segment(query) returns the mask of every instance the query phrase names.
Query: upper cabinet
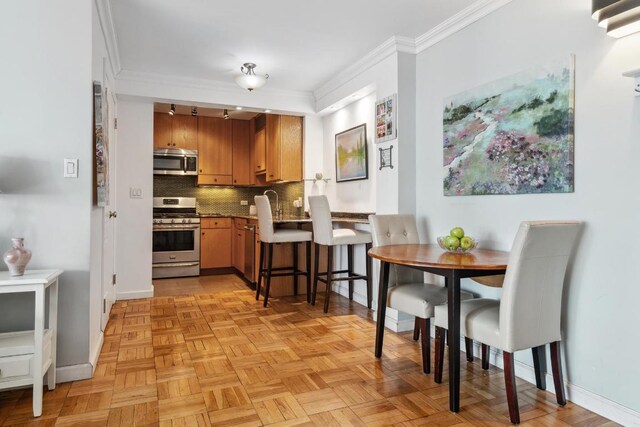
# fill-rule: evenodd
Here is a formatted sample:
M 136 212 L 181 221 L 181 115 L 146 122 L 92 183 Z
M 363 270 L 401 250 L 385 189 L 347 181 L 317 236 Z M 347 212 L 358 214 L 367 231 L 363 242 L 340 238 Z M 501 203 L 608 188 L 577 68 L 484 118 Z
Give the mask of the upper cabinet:
M 250 122 L 246 120 L 232 120 L 232 137 L 233 159 L 232 171 L 233 181 L 233 185 L 251 185 L 251 166 L 250 168 L 251 152 Z
M 206 117 L 198 117 L 197 135 L 198 157 L 199 164 L 198 185 L 232 185 L 233 161 L 233 139 L 232 141 L 233 129 L 232 120 L 225 120 L 220 118 Z
M 266 182 L 283 181 L 300 181 L 303 179 L 302 174 L 302 161 L 303 135 L 302 118 L 296 116 L 278 115 L 266 114 L 265 133 Z M 256 135 L 256 147 L 258 147 L 258 132 Z
M 180 115 L 170 115 L 166 113 L 154 113 L 154 148 L 182 149 L 193 150 L 197 150 L 197 118 L 192 116 Z

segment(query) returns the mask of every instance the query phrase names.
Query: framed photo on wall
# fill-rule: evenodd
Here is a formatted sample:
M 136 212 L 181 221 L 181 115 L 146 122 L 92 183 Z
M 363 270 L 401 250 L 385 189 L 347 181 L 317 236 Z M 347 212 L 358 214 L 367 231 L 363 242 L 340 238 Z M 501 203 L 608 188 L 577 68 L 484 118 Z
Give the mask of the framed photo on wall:
M 336 178 L 336 182 L 343 182 L 368 179 L 368 160 L 367 151 L 366 124 L 362 124 L 339 133 L 335 137 Z
M 375 102 L 375 124 L 376 128 L 375 133 L 375 142 L 379 143 L 394 139 L 396 138 L 397 110 L 397 95 L 395 94 Z

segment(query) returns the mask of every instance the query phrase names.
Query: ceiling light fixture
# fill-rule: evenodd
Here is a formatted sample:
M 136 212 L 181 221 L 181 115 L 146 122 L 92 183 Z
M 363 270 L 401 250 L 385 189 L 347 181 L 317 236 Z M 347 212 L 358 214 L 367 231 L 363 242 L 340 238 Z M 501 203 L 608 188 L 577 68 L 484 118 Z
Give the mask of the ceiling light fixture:
M 243 73 L 235 78 L 236 83 L 241 87 L 250 91 L 261 87 L 265 84 L 267 79 L 269 78 L 269 74 L 261 75 L 256 75 L 254 69 L 256 68 L 256 64 L 252 63 L 246 63 L 241 66 L 241 72 Z
M 273 110 L 267 109 L 263 111 L 266 113 L 269 113 Z
M 616 38 L 620 38 L 640 31 L 640 0 L 592 0 L 592 18 L 598 21 L 598 25 L 606 29 L 607 34 Z
M 192 107 L 191 115 L 193 116 L 197 116 L 198 112 L 197 114 L 197 107 L 195 106 Z
M 223 113 L 223 117 L 225 120 L 230 118 L 229 113 L 228 115 L 228 110 L 226 109 L 224 109 Z
M 240 106 L 236 106 L 235 109 L 237 110 L 241 110 L 244 108 Z
M 175 104 L 171 104 L 170 110 L 169 110 L 168 114 L 170 115 L 174 115 L 176 111 L 176 106 Z

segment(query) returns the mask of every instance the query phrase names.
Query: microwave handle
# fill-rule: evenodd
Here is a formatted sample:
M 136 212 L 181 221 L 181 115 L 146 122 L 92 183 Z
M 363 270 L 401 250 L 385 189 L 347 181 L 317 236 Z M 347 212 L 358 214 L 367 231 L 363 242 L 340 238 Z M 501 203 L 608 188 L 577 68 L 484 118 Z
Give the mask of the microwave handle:
M 188 165 L 187 156 L 184 156 L 183 159 L 183 170 L 185 174 L 188 172 Z

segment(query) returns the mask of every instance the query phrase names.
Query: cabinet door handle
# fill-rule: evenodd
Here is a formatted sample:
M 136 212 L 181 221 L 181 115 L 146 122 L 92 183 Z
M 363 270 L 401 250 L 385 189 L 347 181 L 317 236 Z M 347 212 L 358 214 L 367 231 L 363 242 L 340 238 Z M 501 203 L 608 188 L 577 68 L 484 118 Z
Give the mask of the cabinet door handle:
M 202 169 L 199 169 L 199 172 L 202 173 Z

